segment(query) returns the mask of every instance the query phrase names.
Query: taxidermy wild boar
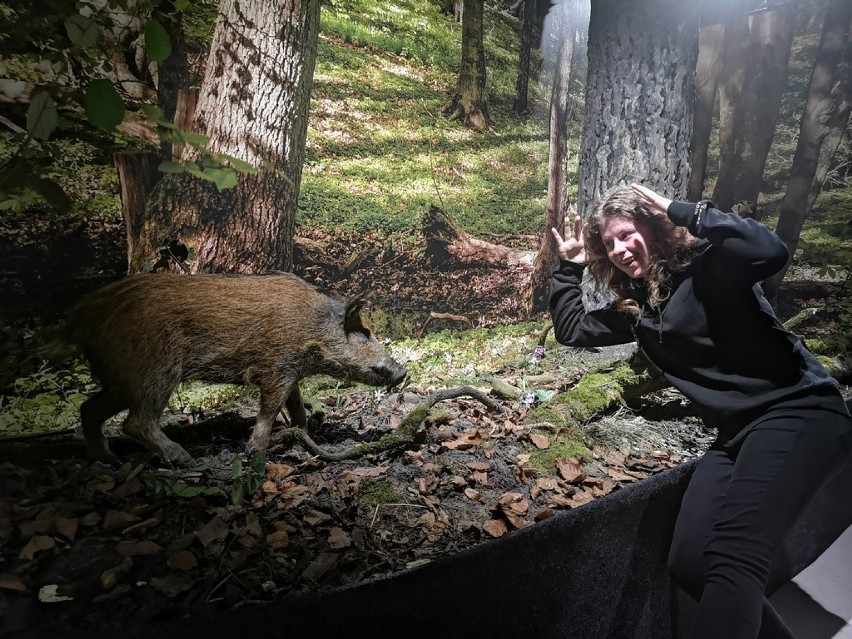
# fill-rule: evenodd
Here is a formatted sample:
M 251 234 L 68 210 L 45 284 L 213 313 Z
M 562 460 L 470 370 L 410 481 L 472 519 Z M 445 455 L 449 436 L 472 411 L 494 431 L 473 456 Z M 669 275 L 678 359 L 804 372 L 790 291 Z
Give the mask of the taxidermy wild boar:
M 360 319 L 363 297 L 342 298 L 330 296 L 293 274 L 257 275 L 184 275 L 161 273 L 132 276 L 108 285 L 84 298 L 72 313 L 68 323 L 68 338 L 81 346 L 102 389 L 81 406 L 81 420 L 90 458 L 114 461 L 101 427 L 105 420 L 128 408 L 129 414 L 123 425 L 124 432 L 160 455 L 165 461 L 181 464 L 191 461 L 190 454 L 163 433 L 158 421 L 175 387 L 184 380 L 257 385 L 260 390 L 260 407 L 247 448 L 249 452 L 266 450 L 275 418 L 285 404 L 293 424 L 304 426 L 307 420 L 298 385 L 300 379 L 317 373 L 377 386 L 393 386 L 404 380 L 407 370 L 388 355 Z

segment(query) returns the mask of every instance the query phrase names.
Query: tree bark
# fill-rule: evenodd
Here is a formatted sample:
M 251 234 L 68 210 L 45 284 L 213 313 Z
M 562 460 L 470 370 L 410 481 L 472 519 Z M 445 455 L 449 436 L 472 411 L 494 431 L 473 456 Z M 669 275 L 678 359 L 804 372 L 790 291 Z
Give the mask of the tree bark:
M 197 107 L 199 93 L 197 89 L 187 88 L 181 89 L 177 92 L 175 109 L 173 121 L 176 126 L 182 131 L 191 131 Z M 171 159 L 174 161 L 179 161 L 183 154 L 185 144 L 176 141 L 171 146 Z
M 528 112 L 528 91 L 530 64 L 530 57 L 532 44 L 533 28 L 536 17 L 536 0 L 525 0 L 523 11 L 518 69 L 513 106 L 513 111 L 518 115 L 522 115 Z
M 161 159 L 158 153 L 150 152 L 121 152 L 115 154 L 114 161 L 118 175 L 122 208 L 122 213 L 125 225 L 127 241 L 128 270 L 131 266 L 129 257 L 134 254 L 136 239 L 140 235 L 141 229 L 145 221 L 145 213 L 149 195 L 160 177 L 157 168 Z
M 683 97 L 693 95 L 698 36 L 698 3 L 675 0 L 651 0 L 642 3 L 642 10 L 637 12 L 635 4 L 627 0 L 596 0 L 592 2 L 589 32 L 588 73 L 583 139 L 580 160 L 580 178 L 578 208 L 584 220 L 602 192 L 621 182 L 640 180 L 649 186 L 674 198 L 685 198 L 689 169 L 689 144 L 692 131 L 692 100 Z
M 852 46 L 849 41 L 849 30 L 852 25 L 852 4 L 847 0 L 832 0 L 829 4 L 811 76 L 806 103 L 800 124 L 800 131 L 786 192 L 779 208 L 779 217 L 776 232 L 788 247 L 790 256 L 784 268 L 764 282 L 764 290 L 767 297 L 774 301 L 781 283 L 795 255 L 801 230 L 819 193 L 848 123 L 852 104 Z
M 551 92 L 548 171 L 548 187 L 546 217 L 541 239 L 541 248 L 536 255 L 525 297 L 525 309 L 530 315 L 546 310 L 548 306 L 552 274 L 560 260 L 550 228 L 555 228 L 564 235 L 564 222 L 570 208 L 567 190 L 567 172 L 569 125 L 570 85 L 573 55 L 577 25 L 572 30 L 565 25 L 559 31 L 564 35 L 558 51 Z M 562 21 L 570 23 L 565 14 L 567 7 L 563 5 L 556 10 L 563 10 Z
M 320 0 L 242 0 L 223 0 L 199 96 L 193 130 L 206 133 L 210 140 L 207 150 L 212 154 L 225 154 L 259 168 L 257 174 L 239 173 L 236 187 L 221 191 L 211 182 L 183 173 L 168 174 L 156 187 L 150 200 L 146 221 L 135 244 L 131 262 L 131 272 L 143 270 L 157 258 L 160 247 L 169 240 L 182 242 L 190 251 L 187 267 L 190 272 L 256 272 L 291 269 L 294 227 L 307 129 L 308 106 L 316 54 Z M 183 153 L 183 160 L 200 160 L 189 146 Z
M 485 96 L 486 72 L 483 25 L 484 7 L 484 0 L 466 0 L 462 17 L 462 49 L 461 66 L 455 93 L 441 111 L 451 120 L 459 120 L 477 130 L 482 130 L 490 126 L 490 118 Z
M 688 200 L 694 202 L 703 198 L 704 186 L 706 175 L 707 158 L 713 122 L 713 118 L 720 77 L 722 73 L 726 24 L 730 18 L 707 24 L 702 24 L 699 35 L 699 49 L 695 80 L 695 99 L 693 119 L 693 128 L 691 148 L 690 175 L 687 192 Z
M 725 76 L 722 81 L 720 97 L 720 166 L 712 200 L 721 210 L 730 210 L 738 202 L 757 203 L 766 160 L 772 141 L 783 92 L 786 86 L 788 66 L 797 10 L 797 3 L 780 3 L 771 9 L 750 16 L 740 15 L 726 31 L 726 53 Z

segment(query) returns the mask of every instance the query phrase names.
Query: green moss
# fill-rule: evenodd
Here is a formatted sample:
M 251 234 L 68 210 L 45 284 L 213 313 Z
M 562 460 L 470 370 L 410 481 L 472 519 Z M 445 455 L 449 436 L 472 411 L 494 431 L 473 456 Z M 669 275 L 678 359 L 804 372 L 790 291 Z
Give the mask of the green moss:
M 539 477 L 555 476 L 556 472 L 556 461 L 565 458 L 576 458 L 582 460 L 591 460 L 594 456 L 585 443 L 582 436 L 577 430 L 571 429 L 559 432 L 556 437 L 551 439 L 550 445 L 547 449 L 541 450 L 532 446 L 527 446 L 521 451 L 531 455 L 526 467 L 535 470 Z
M 381 504 L 386 504 L 399 503 L 403 502 L 403 498 L 396 489 L 392 481 L 387 478 L 376 478 L 366 477 L 361 480 L 358 495 L 358 504 L 362 506 L 373 506 Z

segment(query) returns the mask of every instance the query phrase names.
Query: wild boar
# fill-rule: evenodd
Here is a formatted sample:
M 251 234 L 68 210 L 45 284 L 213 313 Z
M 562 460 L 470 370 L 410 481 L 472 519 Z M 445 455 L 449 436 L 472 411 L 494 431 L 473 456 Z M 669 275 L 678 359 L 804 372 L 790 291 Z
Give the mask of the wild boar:
M 406 369 L 388 355 L 360 319 L 364 297 L 341 298 L 325 293 L 295 275 L 185 275 L 161 273 L 131 276 L 108 285 L 84 298 L 70 314 L 67 326 L 67 338 L 80 345 L 102 389 L 81 405 L 81 423 L 90 458 L 113 461 L 102 427 L 105 420 L 128 408 L 122 430 L 171 463 L 184 464 L 192 461 L 190 455 L 162 432 L 158 421 L 176 385 L 185 380 L 258 385 L 261 404 L 247 448 L 249 452 L 266 450 L 275 418 L 285 404 L 293 424 L 305 426 L 306 416 L 298 385 L 300 379 L 317 373 L 377 386 L 394 386 L 406 377 Z

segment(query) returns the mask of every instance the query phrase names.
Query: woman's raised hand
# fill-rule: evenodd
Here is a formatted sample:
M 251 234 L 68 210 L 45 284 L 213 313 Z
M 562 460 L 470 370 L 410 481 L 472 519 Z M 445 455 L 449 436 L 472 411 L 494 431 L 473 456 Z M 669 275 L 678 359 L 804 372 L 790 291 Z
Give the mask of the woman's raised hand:
M 651 210 L 657 210 L 661 212 L 666 213 L 672 201 L 660 195 L 647 187 L 633 182 L 630 187 Z
M 583 234 L 583 229 L 581 220 L 578 215 L 574 220 L 572 230 L 572 226 L 567 218 L 565 226 L 566 234 L 564 239 L 560 234 L 556 228 L 551 228 L 552 234 L 556 242 L 558 252 L 561 259 L 584 265 L 588 260 L 585 248 Z

